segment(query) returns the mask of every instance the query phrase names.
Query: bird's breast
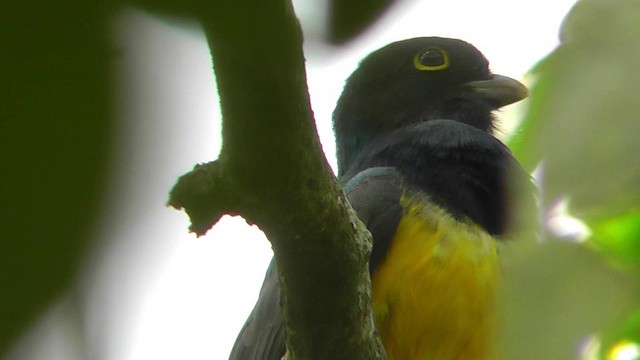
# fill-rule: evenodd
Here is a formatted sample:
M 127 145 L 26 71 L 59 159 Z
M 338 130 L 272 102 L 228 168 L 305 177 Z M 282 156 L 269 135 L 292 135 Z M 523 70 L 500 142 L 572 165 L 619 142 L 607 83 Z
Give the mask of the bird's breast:
M 403 198 L 404 213 L 384 260 L 374 272 L 372 280 L 373 304 L 377 327 L 390 360 L 448 359 L 490 359 L 492 355 L 496 295 L 499 271 L 496 240 L 470 221 L 459 221 L 450 216 L 442 208 L 429 203 Z

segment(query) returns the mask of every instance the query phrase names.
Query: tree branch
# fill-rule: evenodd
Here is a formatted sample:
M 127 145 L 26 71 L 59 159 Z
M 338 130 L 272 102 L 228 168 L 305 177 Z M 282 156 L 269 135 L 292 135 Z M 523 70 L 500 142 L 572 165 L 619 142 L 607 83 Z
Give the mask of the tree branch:
M 169 204 L 177 208 L 184 208 L 192 219 L 192 230 L 201 235 L 224 214 L 238 214 L 260 227 L 271 241 L 280 270 L 289 359 L 324 359 L 329 358 L 374 359 L 385 358 L 383 348 L 376 334 L 370 303 L 370 283 L 367 264 L 370 248 L 369 234 L 357 218 L 333 176 L 321 150 L 311 111 L 307 92 L 301 32 L 289 1 L 278 0 L 262 1 L 212 1 L 199 13 L 213 55 L 223 117 L 223 147 L 218 160 L 205 165 L 199 165 L 190 173 L 182 177 L 172 191 Z

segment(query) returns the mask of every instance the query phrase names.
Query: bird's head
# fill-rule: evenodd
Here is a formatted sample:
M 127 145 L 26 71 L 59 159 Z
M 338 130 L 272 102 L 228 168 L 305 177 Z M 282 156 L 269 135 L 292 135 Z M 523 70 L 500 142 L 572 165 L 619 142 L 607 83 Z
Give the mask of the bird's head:
M 337 146 L 339 174 L 343 174 L 358 151 L 372 139 L 413 123 L 437 119 L 446 119 L 459 121 L 488 132 L 493 131 L 493 120 L 492 111 L 525 98 L 528 92 L 525 86 L 513 79 L 491 73 L 487 59 L 473 46 L 461 40 L 433 37 L 423 37 L 394 42 L 374 52 L 365 58 L 347 81 L 333 115 Z

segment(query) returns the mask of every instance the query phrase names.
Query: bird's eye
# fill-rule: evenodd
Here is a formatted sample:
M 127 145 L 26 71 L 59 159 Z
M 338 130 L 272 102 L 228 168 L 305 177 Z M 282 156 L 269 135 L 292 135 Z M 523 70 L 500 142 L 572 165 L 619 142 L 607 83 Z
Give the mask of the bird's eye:
M 414 65 L 416 69 L 423 71 L 435 71 L 445 69 L 449 66 L 449 61 L 447 52 L 439 48 L 435 47 L 431 47 L 418 52 L 414 58 Z

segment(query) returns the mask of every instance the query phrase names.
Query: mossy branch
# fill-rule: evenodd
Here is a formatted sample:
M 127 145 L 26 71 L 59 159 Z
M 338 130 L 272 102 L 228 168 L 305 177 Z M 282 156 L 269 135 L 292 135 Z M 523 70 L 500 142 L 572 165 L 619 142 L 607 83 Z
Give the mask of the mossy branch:
M 204 165 L 197 165 L 192 172 L 182 177 L 172 191 L 169 204 L 176 208 L 184 208 L 192 220 L 192 231 L 202 235 L 224 214 L 240 215 L 263 230 L 271 242 L 279 266 L 287 337 L 288 359 L 380 359 L 385 357 L 381 343 L 376 335 L 370 303 L 370 283 L 367 264 L 370 248 L 369 234 L 358 220 L 332 174 L 320 148 L 307 93 L 301 32 L 289 0 L 257 1 L 213 1 L 199 11 L 199 18 L 205 30 L 212 53 L 223 115 L 223 146 L 218 160 Z

